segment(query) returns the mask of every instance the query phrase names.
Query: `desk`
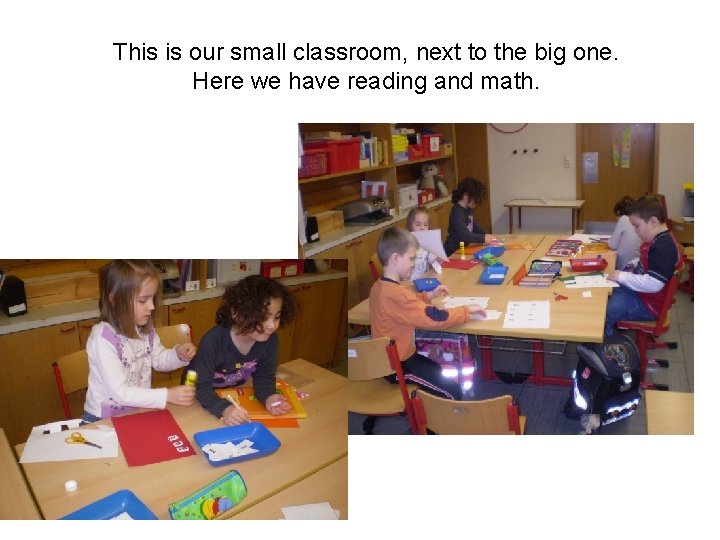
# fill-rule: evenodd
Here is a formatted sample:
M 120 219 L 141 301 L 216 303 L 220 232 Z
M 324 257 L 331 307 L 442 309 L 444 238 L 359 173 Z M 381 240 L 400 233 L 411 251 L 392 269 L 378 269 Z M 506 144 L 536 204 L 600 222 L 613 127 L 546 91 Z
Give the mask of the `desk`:
M 40 514 L 27 485 L 21 473 L 17 459 L 7 439 L 4 430 L 0 427 L 0 520 L 10 519 L 17 520 L 40 519 Z
M 248 488 L 248 495 L 242 502 L 222 517 L 242 516 L 243 511 L 305 479 L 347 456 L 347 418 L 346 395 L 347 379 L 299 358 L 278 366 L 278 377 L 297 387 L 310 395 L 303 402 L 309 417 L 300 421 L 300 427 L 271 429 L 273 433 L 281 442 L 281 448 L 271 456 L 216 468 L 209 464 L 192 438 L 195 432 L 221 427 L 222 423 L 196 403 L 189 407 L 169 405 L 169 409 L 196 451 L 198 455 L 139 467 L 128 467 L 121 449 L 117 458 L 22 464 L 43 516 L 47 519 L 56 519 L 120 489 L 131 489 L 160 519 L 169 519 L 168 504 L 180 499 L 216 479 L 229 470 L 236 469 L 243 476 Z M 70 479 L 77 480 L 79 488 L 74 494 L 64 492 L 64 482 Z M 19 456 L 24 444 L 16 446 Z M 322 489 L 318 489 L 317 496 L 323 497 Z M 107 418 L 101 423 L 112 424 Z
M 647 434 L 652 435 L 694 435 L 694 394 L 668 391 L 645 390 L 645 401 L 647 420 Z
M 523 207 L 536 208 L 564 208 L 571 209 L 572 213 L 571 234 L 574 234 L 577 227 L 577 222 L 578 212 L 585 202 L 584 200 L 549 200 L 546 202 L 540 199 L 514 199 L 504 204 L 509 210 L 509 232 L 513 234 L 513 209 L 518 208 L 518 226 L 521 227 L 521 212 Z

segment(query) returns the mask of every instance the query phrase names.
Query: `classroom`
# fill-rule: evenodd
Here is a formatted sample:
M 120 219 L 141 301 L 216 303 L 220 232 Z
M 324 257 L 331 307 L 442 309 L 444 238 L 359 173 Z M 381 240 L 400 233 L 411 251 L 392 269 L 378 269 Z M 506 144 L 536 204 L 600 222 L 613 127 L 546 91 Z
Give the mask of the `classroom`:
M 303 256 L 348 259 L 348 435 L 375 434 L 692 434 L 694 385 L 693 332 L 694 235 L 694 124 L 629 124 L 299 123 L 299 237 Z M 378 335 L 370 321 L 385 328 L 399 318 L 383 299 L 383 294 L 401 297 L 406 310 L 416 302 L 449 313 L 461 306 L 482 306 L 487 312 L 445 326 L 426 320 L 396 328 L 397 335 Z M 408 214 L 424 206 L 425 228 L 413 232 L 425 261 L 404 275 L 389 256 L 387 268 L 379 256 L 378 242 L 400 241 L 392 229 L 409 229 Z M 622 318 L 626 293 L 641 303 L 642 312 Z M 658 247 L 670 237 L 675 239 L 658 275 Z M 484 186 L 480 195 L 466 191 L 466 178 L 473 178 Z M 617 245 L 622 233 L 632 248 Z M 632 209 L 643 213 L 638 224 Z
M 65 259 L 0 259 L 0 357 L 4 373 L 0 385 L 0 519 L 231 519 L 235 520 L 348 519 L 348 444 L 345 401 L 347 380 L 337 368 L 344 364 L 347 327 L 347 261 L 326 259 L 167 259 L 143 260 Z M 122 305 L 130 306 L 139 339 L 122 330 Z M 139 276 L 140 291 L 127 276 Z

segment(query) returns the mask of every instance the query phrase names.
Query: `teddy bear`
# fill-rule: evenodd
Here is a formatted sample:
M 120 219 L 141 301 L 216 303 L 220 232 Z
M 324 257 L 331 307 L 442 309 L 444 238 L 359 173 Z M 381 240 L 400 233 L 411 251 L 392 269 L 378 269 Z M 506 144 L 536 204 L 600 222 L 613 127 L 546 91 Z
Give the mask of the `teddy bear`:
M 435 189 L 435 197 L 448 197 L 449 191 L 446 184 L 438 174 L 439 170 L 435 163 L 427 163 L 422 165 L 421 172 L 421 177 L 417 181 L 417 185 L 418 189 Z

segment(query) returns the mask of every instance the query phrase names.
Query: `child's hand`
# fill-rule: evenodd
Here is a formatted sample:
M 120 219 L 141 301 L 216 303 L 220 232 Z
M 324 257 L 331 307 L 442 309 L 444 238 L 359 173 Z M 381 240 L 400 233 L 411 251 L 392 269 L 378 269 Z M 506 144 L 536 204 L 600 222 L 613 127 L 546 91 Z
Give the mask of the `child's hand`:
M 265 407 L 271 414 L 276 415 L 280 415 L 285 414 L 290 411 L 291 407 L 284 396 L 277 394 L 275 394 L 268 397 L 265 402 Z
M 497 238 L 489 234 L 486 234 L 485 237 L 485 244 L 489 244 L 493 242 L 497 242 Z
M 168 387 L 167 402 L 183 406 L 190 406 L 194 402 L 196 390 L 194 386 L 189 386 L 181 385 L 169 388 Z
M 437 287 L 430 293 L 430 297 L 433 298 L 440 296 L 446 296 L 450 294 L 449 288 L 445 285 L 442 284 Z
M 607 280 L 618 282 L 619 282 L 619 277 L 621 273 L 621 271 L 619 270 L 615 270 L 609 274 L 607 278 Z
M 483 308 L 479 305 L 471 305 L 467 307 L 469 308 L 468 309 L 471 314 L 477 314 L 482 316 L 486 318 L 487 314 L 484 308 Z
M 175 350 L 177 355 L 180 360 L 188 362 L 195 356 L 196 352 L 196 347 L 191 343 L 183 343 L 175 346 Z
M 242 407 L 236 407 L 233 405 L 229 405 L 223 412 L 222 419 L 226 425 L 231 426 L 246 423 L 250 421 L 249 414 L 248 416 L 247 410 Z

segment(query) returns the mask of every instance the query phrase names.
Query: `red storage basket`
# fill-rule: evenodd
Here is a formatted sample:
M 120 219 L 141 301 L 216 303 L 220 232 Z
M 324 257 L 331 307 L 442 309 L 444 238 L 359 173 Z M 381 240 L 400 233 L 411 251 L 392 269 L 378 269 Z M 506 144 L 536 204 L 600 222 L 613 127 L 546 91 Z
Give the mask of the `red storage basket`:
M 607 266 L 607 261 L 601 257 L 595 258 L 570 258 L 571 269 L 576 272 L 589 271 L 597 271 L 604 270 Z
M 301 166 L 298 172 L 298 177 L 302 179 L 311 177 L 324 175 L 328 173 L 328 155 L 329 153 L 327 149 L 318 148 L 316 149 L 304 149 L 304 153 L 301 157 Z
M 304 260 L 271 260 L 261 261 L 261 275 L 270 278 L 276 278 L 300 276 L 304 274 Z
M 359 169 L 360 151 L 361 138 L 350 138 L 346 139 L 315 141 L 305 142 L 304 148 L 315 150 L 322 149 L 328 152 L 328 174 L 332 174 Z

